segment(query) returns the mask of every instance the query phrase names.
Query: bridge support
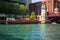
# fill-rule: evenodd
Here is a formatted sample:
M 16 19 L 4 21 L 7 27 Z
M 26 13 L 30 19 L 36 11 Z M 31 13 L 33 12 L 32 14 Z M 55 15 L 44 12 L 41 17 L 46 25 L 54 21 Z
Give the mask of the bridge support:
M 46 22 L 46 7 L 44 3 L 43 3 L 41 7 L 41 14 L 40 18 L 41 20 L 41 24 L 47 23 Z

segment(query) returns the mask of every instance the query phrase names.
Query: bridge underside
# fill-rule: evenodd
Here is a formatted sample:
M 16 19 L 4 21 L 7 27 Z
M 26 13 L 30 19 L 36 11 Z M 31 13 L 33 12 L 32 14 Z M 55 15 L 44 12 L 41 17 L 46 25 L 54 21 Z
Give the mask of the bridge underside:
M 51 22 L 55 22 L 60 23 L 60 16 L 56 16 L 52 17 L 48 17 Z

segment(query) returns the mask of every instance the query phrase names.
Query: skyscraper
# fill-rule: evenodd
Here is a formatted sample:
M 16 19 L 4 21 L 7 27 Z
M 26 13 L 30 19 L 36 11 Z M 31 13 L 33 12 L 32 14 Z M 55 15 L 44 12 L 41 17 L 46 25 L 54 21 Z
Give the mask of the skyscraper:
M 24 0 L 27 2 L 25 2 L 27 6 L 33 1 L 31 0 Z
M 43 0 L 41 1 L 46 3 L 47 12 L 53 13 L 56 6 L 59 8 L 57 9 L 60 10 L 60 0 Z M 56 4 L 57 2 L 57 6 Z M 59 12 L 60 12 L 60 11 L 59 11 Z
M 53 14 L 54 4 L 54 0 L 43 0 L 41 1 L 46 3 L 47 12 L 52 12 Z
M 41 2 L 38 2 L 34 3 L 30 3 L 29 6 L 30 14 L 33 10 L 36 14 L 36 15 L 40 15 L 41 13 Z

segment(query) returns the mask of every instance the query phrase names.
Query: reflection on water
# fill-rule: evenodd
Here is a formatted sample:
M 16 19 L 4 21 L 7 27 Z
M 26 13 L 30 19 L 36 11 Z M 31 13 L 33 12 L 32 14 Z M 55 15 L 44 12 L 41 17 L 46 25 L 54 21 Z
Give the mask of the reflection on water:
M 18 24 L 16 25 L 0 25 L 0 40 L 60 40 L 60 24 Z
M 40 24 L 41 32 L 41 36 L 43 40 L 60 40 L 60 25 L 58 24 L 49 24 L 51 25 L 42 24 L 41 26 Z

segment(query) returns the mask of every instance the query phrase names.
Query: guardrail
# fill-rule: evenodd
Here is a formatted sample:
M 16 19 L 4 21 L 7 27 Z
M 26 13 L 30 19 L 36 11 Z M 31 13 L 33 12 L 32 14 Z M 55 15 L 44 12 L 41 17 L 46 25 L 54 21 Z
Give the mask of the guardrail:
M 48 17 L 51 17 L 60 16 L 60 13 L 48 13 Z

